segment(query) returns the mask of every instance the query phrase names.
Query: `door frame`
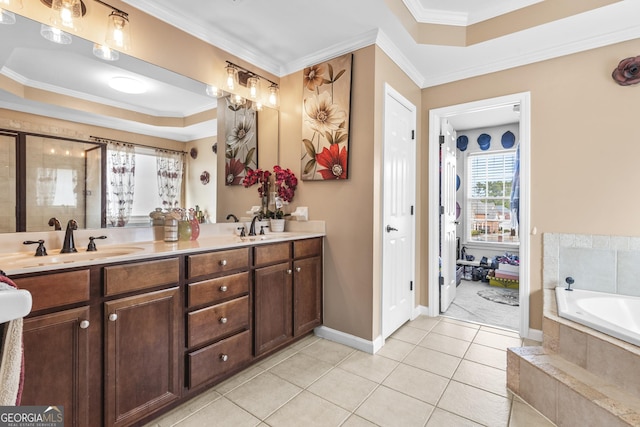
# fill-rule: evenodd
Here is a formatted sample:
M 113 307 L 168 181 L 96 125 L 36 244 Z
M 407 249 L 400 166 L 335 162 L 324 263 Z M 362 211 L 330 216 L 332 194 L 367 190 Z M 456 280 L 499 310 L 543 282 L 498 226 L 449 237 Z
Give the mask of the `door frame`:
M 531 117 L 530 92 L 522 92 L 509 95 L 429 110 L 429 142 L 428 146 L 429 154 L 428 177 L 429 181 L 428 246 L 428 289 L 429 305 L 426 312 L 430 316 L 439 316 L 439 277 L 438 250 L 440 237 L 439 232 L 439 210 L 438 191 L 440 175 L 439 166 L 439 138 L 442 118 L 447 118 L 461 114 L 466 114 L 484 110 L 499 106 L 520 104 L 519 134 L 520 142 L 520 239 L 519 256 L 521 260 L 520 269 L 519 294 L 520 307 L 520 325 L 519 332 L 521 337 L 529 337 L 529 323 L 530 257 L 530 192 L 531 188 L 530 173 L 531 143 L 530 139 Z
M 417 122 L 417 107 L 386 82 L 384 85 L 382 144 L 381 151 L 381 171 L 384 171 L 384 152 L 386 142 L 384 128 L 386 125 L 386 103 L 389 98 L 393 98 L 412 113 L 412 126 L 415 131 L 413 141 L 414 158 L 416 158 L 414 165 L 414 176 L 417 180 L 418 163 L 417 162 L 417 143 L 418 139 Z M 380 202 L 379 207 L 380 217 L 378 231 L 378 239 L 380 247 L 380 301 L 380 337 L 382 341 L 379 345 L 383 345 L 385 340 L 383 332 L 384 328 L 385 305 L 383 300 L 384 294 L 384 275 L 383 271 L 384 265 L 384 231 L 382 231 L 384 222 L 384 198 L 382 180 L 384 180 L 384 175 L 382 172 L 379 185 L 380 191 Z M 417 181 L 413 189 L 413 199 L 414 213 L 412 216 L 412 227 L 413 231 L 411 265 L 411 276 L 413 279 L 414 286 L 411 292 L 411 309 L 410 319 L 413 319 L 419 315 L 416 309 L 416 246 L 417 206 Z

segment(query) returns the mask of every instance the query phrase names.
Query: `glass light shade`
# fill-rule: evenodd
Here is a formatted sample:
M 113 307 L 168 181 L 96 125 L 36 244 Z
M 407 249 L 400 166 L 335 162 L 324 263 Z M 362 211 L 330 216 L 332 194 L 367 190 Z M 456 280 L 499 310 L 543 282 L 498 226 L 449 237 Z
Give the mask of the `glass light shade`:
M 231 94 L 229 98 L 231 103 L 237 107 L 237 106 L 241 106 L 245 104 L 246 100 L 241 96 L 236 94 Z
M 40 32 L 41 36 L 50 41 L 55 43 L 62 44 L 68 44 L 72 43 L 72 39 L 71 35 L 59 29 L 45 24 L 41 24 L 41 28 Z
M 227 89 L 232 90 L 234 91 L 237 80 L 237 71 L 234 67 L 229 65 L 225 68 L 226 72 L 226 81 L 225 85 Z
M 209 96 L 217 98 L 217 97 L 221 96 L 221 92 L 217 85 L 207 85 L 206 88 L 206 94 Z
M 274 107 L 278 106 L 279 99 L 278 93 L 279 91 L 277 85 L 273 85 L 269 87 L 269 93 L 268 102 L 270 106 Z
M 127 15 L 114 10 L 108 17 L 107 30 L 105 41 L 107 45 L 113 49 L 124 51 L 129 50 L 131 45 L 130 28 L 130 24 Z
M 103 45 L 95 43 L 93 47 L 93 54 L 97 57 L 104 60 L 109 61 L 117 61 L 119 58 L 119 52 L 114 50 L 103 44 Z
M 51 9 L 51 21 L 54 26 L 66 30 L 78 31 L 81 27 L 82 9 L 82 4 L 80 0 L 52 0 Z
M 259 85 L 261 80 L 257 77 L 251 77 L 247 79 L 247 87 L 249 90 L 250 94 L 250 98 L 254 100 L 258 99 L 260 95 L 260 89 Z
M 0 24 L 10 25 L 15 24 L 16 20 L 14 13 L 11 12 L 7 10 L 3 9 L 0 8 Z

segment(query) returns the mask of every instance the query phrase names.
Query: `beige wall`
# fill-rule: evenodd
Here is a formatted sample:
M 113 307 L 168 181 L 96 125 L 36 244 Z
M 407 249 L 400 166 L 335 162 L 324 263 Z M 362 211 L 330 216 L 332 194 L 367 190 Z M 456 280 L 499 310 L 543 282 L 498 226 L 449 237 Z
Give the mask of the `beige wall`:
M 542 324 L 542 234 L 548 232 L 640 236 L 637 220 L 640 216 L 640 204 L 634 190 L 640 170 L 636 164 L 640 151 L 640 131 L 637 124 L 640 87 L 621 87 L 612 80 L 611 73 L 621 59 L 636 55 L 640 50 L 640 39 L 627 42 L 500 72 L 443 85 L 423 90 L 422 105 L 425 112 L 425 130 L 428 123 L 427 112 L 431 109 L 526 91 L 531 91 L 531 226 L 537 228 L 537 235 L 531 235 L 531 270 L 530 328 L 541 330 Z M 421 190 L 422 224 L 427 224 L 428 192 L 425 186 Z M 427 305 L 426 271 L 421 271 L 422 293 L 421 304 Z M 421 164 L 428 164 L 428 152 L 424 150 L 421 157 Z M 423 145 L 428 142 L 428 134 L 422 133 Z

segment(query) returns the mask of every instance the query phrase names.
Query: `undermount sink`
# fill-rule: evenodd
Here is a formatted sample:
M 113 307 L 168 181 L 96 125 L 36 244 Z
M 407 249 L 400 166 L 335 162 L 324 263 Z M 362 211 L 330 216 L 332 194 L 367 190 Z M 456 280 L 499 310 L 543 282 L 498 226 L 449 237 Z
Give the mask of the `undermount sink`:
M 82 261 L 88 261 L 104 259 L 132 254 L 143 250 L 143 248 L 137 247 L 119 247 L 115 248 L 110 248 L 100 249 L 96 251 L 84 251 L 72 253 L 59 253 L 59 250 L 53 252 L 46 256 L 35 256 L 31 254 L 21 254 L 5 256 L 0 256 L 1 268 L 8 269 L 37 267 L 40 266 L 47 266 L 72 263 Z
M 30 292 L 26 290 L 2 290 L 0 293 L 0 323 L 7 322 L 28 315 L 31 310 L 32 304 L 32 298 Z

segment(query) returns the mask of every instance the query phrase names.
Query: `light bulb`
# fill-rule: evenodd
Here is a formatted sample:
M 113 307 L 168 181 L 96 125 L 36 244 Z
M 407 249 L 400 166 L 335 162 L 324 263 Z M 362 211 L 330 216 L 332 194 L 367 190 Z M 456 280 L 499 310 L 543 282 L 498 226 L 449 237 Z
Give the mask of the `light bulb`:
M 226 83 L 226 87 L 230 90 L 234 90 L 235 86 L 236 73 L 236 69 L 235 68 L 231 66 L 227 66 L 226 69 L 227 74 Z
M 269 104 L 272 106 L 277 106 L 278 100 L 278 87 L 274 85 L 272 85 L 269 89 Z
M 249 89 L 250 93 L 250 98 L 256 100 L 259 96 L 259 78 L 257 77 L 249 77 L 247 81 L 247 85 Z

